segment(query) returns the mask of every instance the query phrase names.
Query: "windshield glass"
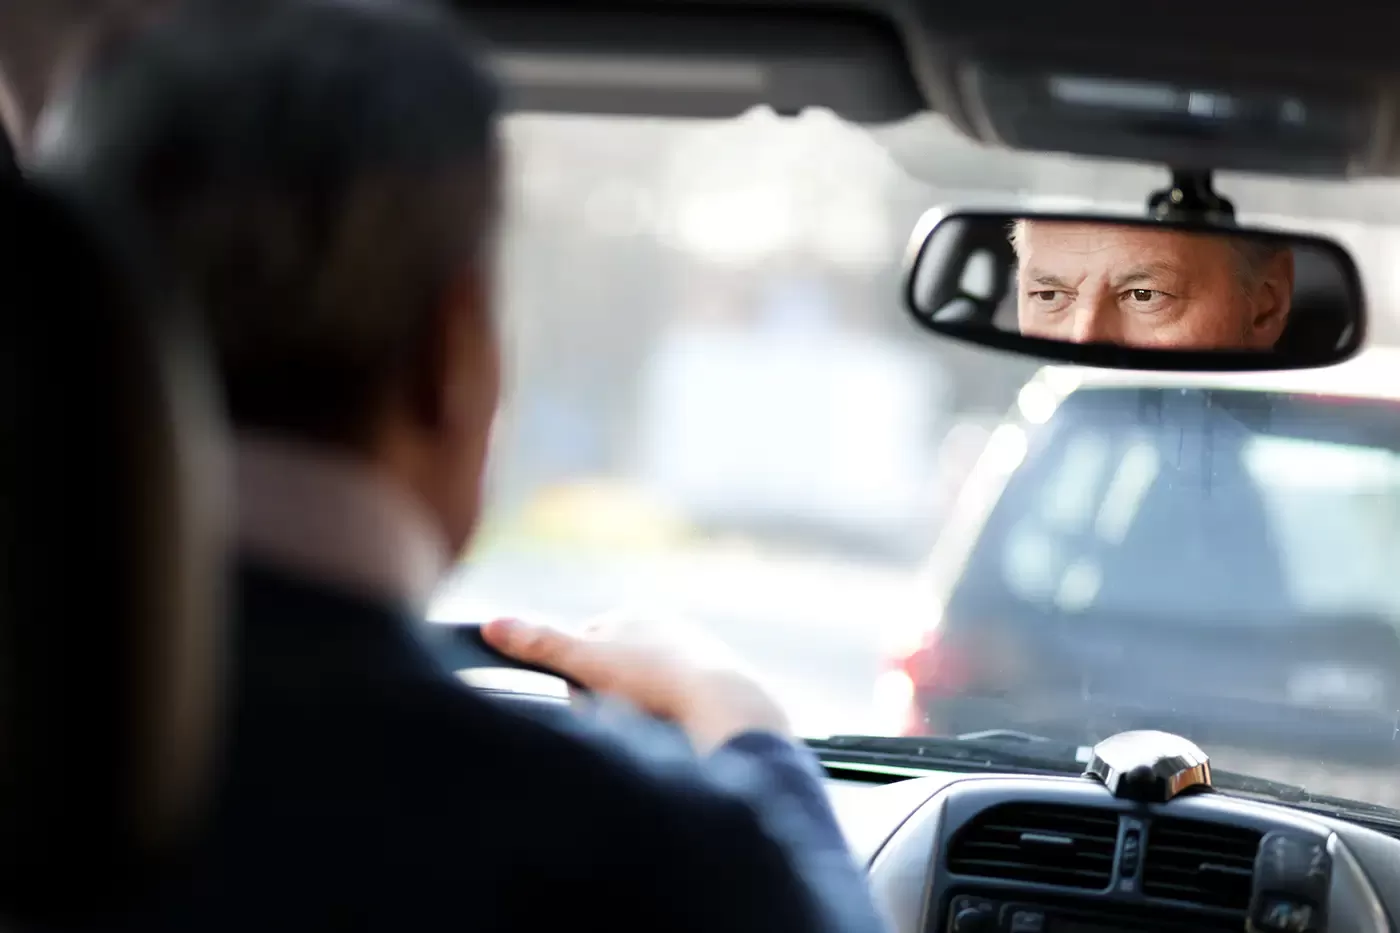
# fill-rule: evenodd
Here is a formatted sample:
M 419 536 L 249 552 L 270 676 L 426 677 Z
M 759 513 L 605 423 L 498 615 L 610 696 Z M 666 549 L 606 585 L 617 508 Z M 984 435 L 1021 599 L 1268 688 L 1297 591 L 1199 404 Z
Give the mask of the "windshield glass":
M 936 339 L 913 327 L 900 303 L 904 242 L 922 212 L 935 205 L 1135 206 L 1166 179 L 1159 169 L 981 150 L 931 117 L 870 133 L 817 111 L 792 120 L 757 111 L 732 121 L 695 122 L 522 115 L 507 122 L 512 174 L 503 277 L 509 387 L 494 441 L 491 513 L 478 543 L 440 593 L 433 617 L 451 623 L 518 615 L 570 626 L 614 607 L 683 617 L 712 631 L 745 657 L 787 705 L 802 734 L 961 734 L 1002 727 L 1085 743 L 1126 728 L 1161 727 L 1196 738 L 1221 766 L 1344 796 L 1400 805 L 1392 772 L 1400 694 L 1400 576 L 1393 575 L 1400 508 L 1400 409 L 1385 403 L 1255 392 L 1082 387 L 1031 420 L 1017 407 L 1037 363 Z M 1400 215 L 1400 188 L 1389 184 L 1324 185 L 1226 176 L 1219 184 L 1248 218 L 1334 235 L 1356 253 L 1381 342 L 1396 328 L 1386 315 L 1400 289 L 1400 235 L 1379 218 Z
M 1400 580 L 1393 574 L 1400 540 L 1400 420 L 1394 403 L 1341 403 L 1302 396 L 1223 391 L 1112 388 L 1080 390 L 1069 397 L 1034 440 L 999 498 L 990 522 L 978 535 L 973 559 L 955 590 L 957 599 L 999 599 L 1003 594 L 1060 613 L 1107 611 L 1122 619 L 1145 613 L 1170 616 L 1175 628 L 1251 622 L 1275 633 L 1311 617 L 1325 624 L 1361 614 L 1400 619 Z

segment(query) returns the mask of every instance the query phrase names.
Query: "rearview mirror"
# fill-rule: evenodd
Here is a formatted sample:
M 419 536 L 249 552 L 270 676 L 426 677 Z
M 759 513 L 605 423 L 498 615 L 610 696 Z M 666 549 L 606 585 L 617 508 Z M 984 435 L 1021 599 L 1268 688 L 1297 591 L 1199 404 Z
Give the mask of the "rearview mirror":
M 911 240 L 906 299 L 917 322 L 935 332 L 977 344 L 1064 362 L 1129 369 L 1225 371 L 1295 369 L 1328 365 L 1353 355 L 1363 345 L 1365 326 L 1362 290 L 1355 263 L 1342 246 L 1321 237 L 1178 221 L 1065 214 L 1015 214 L 996 212 L 929 212 Z

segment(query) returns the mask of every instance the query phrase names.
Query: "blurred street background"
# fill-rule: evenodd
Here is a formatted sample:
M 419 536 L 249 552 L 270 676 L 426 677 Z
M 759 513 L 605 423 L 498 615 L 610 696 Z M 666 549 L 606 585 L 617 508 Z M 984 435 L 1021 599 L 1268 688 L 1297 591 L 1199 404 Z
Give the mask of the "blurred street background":
M 479 542 L 441 593 L 433 614 L 439 621 L 482 621 L 507 614 L 571 625 L 618 606 L 683 617 L 715 633 L 742 654 L 785 700 L 803 734 L 888 733 L 897 728 L 874 700 L 889 640 L 927 610 L 916 576 L 969 469 L 1036 365 L 1033 361 L 971 349 L 921 333 L 902 309 L 901 265 L 909 233 L 924 210 L 940 206 L 1139 207 L 1167 178 L 1156 170 L 980 150 L 930 118 L 871 134 L 817 111 L 794 121 L 756 111 L 734 122 L 712 123 L 517 116 L 507 127 L 513 167 L 502 315 L 510 351 L 507 395 L 494 450 L 490 514 Z M 1400 187 L 1392 183 L 1327 191 L 1333 212 L 1344 202 L 1346 220 L 1317 214 L 1323 197 L 1282 182 L 1224 177 L 1218 183 L 1247 219 L 1305 227 L 1341 238 L 1361 263 L 1379 340 L 1394 342 L 1400 325 L 1400 228 L 1380 222 L 1400 215 Z M 1268 762 L 1216 749 L 1217 764 L 1376 800 L 1400 795 L 1385 775 Z

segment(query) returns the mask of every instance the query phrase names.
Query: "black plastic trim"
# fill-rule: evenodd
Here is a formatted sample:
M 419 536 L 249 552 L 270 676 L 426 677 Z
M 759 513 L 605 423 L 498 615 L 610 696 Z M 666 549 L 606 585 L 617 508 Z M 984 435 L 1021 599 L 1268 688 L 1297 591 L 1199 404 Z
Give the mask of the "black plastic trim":
M 1029 219 L 1057 222 L 1099 222 L 1130 226 L 1221 234 L 1242 233 L 1257 239 L 1271 239 L 1293 244 L 1301 244 L 1334 255 L 1358 306 L 1358 314 L 1343 343 L 1319 357 L 1296 356 L 1291 359 L 1260 352 L 1159 350 L 1099 344 L 1074 344 L 1004 332 L 984 325 L 966 326 L 936 322 L 919 312 L 914 293 L 916 278 L 913 274 L 931 240 L 936 224 L 920 225 L 927 233 L 914 250 L 906 267 L 902 294 L 906 310 L 920 327 L 950 339 L 1043 360 L 1112 369 L 1184 372 L 1252 372 L 1309 369 L 1335 364 L 1354 356 L 1365 343 L 1368 319 L 1364 289 L 1355 263 L 1345 248 L 1327 237 L 1258 227 L 1225 227 L 1201 222 L 1118 215 L 1024 211 L 1016 215 Z M 961 218 L 1004 218 L 1011 212 L 998 210 L 959 210 L 942 213 L 937 222 Z

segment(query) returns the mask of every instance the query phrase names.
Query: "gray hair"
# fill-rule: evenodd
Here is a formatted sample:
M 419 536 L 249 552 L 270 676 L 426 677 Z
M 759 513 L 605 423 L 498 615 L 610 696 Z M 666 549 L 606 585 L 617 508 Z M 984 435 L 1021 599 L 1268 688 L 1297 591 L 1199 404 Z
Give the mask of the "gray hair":
M 1248 288 L 1258 287 L 1267 276 L 1271 266 L 1279 256 L 1291 251 L 1291 247 L 1276 241 L 1247 237 L 1232 236 L 1226 238 L 1235 252 L 1239 261 L 1239 272 L 1242 283 Z
M 324 441 L 361 444 L 390 392 L 423 369 L 434 318 L 464 263 L 483 262 L 495 224 L 497 84 L 454 16 L 434 6 L 373 0 L 204 0 L 186 5 L 92 61 L 41 131 L 40 166 L 103 205 L 128 214 L 209 319 L 231 414 L 238 425 L 284 431 Z
M 1237 260 L 1237 276 L 1242 286 L 1249 289 L 1258 287 L 1267 275 L 1271 264 L 1291 247 L 1271 240 L 1225 234 L 1220 236 L 1235 252 Z M 1018 257 L 1024 253 L 1027 219 L 1019 219 L 1011 222 L 1008 238 Z

